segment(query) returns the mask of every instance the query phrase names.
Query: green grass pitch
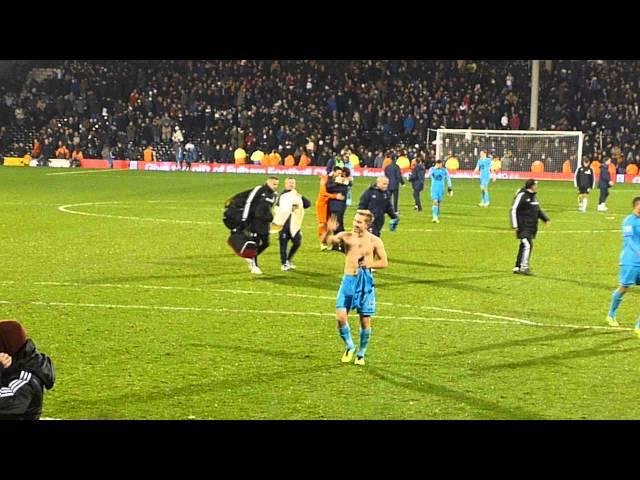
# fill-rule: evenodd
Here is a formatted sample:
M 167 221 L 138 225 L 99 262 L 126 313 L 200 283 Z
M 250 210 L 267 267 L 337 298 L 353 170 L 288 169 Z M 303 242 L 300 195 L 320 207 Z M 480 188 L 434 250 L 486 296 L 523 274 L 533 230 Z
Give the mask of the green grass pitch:
M 43 417 L 68 419 L 640 419 L 637 391 L 640 343 L 631 330 L 639 312 L 638 291 L 630 290 L 618 313 L 621 329 L 608 328 L 604 320 L 617 281 L 622 219 L 631 212 L 631 200 L 639 191 L 633 184 L 613 187 L 606 214 L 595 211 L 598 191 L 591 193 L 588 213 L 577 212 L 577 195 L 569 182 L 540 181 L 539 201 L 553 221 L 538 234 L 532 257 L 533 278 L 511 274 L 518 243 L 509 225 L 508 210 L 520 181 L 499 181 L 491 186 L 491 207 L 481 209 L 478 180 L 453 180 L 455 197 L 443 200 L 440 225 L 431 224 L 428 190 L 423 193 L 424 213 L 414 213 L 410 185 L 400 191 L 400 227 L 392 234 L 386 225 L 382 236 L 390 259 L 389 268 L 375 273 L 378 304 L 365 368 L 339 362 L 344 347 L 335 327 L 334 304 L 343 268 L 342 254 L 319 252 L 314 208 L 307 210 L 296 271 L 281 273 L 276 236 L 261 259 L 262 276 L 251 276 L 244 261 L 230 252 L 221 218 L 224 199 L 265 181 L 263 176 L 119 171 L 78 171 L 0 167 L 0 232 L 2 244 L 1 317 L 21 319 L 40 350 L 52 356 L 58 373 L 56 388 L 46 394 Z M 315 202 L 319 178 L 298 176 L 298 190 Z M 355 202 L 372 179 L 357 177 L 353 191 Z M 356 344 L 359 329 L 356 315 L 350 317 Z M 351 224 L 354 206 L 347 211 L 347 229 Z

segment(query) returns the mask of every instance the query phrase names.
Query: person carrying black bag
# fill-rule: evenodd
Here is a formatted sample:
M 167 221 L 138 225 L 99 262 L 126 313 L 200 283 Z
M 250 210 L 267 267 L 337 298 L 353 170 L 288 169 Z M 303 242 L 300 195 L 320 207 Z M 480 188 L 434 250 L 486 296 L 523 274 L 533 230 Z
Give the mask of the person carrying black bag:
M 275 202 L 279 181 L 278 177 L 269 177 L 265 184 L 237 194 L 226 202 L 223 222 L 231 231 L 229 243 L 237 254 L 244 257 L 252 274 L 263 274 L 258 265 L 258 257 L 269 245 L 269 232 L 273 217 L 272 208 Z M 249 258 L 236 248 L 236 242 L 239 236 L 255 242 L 255 256 Z

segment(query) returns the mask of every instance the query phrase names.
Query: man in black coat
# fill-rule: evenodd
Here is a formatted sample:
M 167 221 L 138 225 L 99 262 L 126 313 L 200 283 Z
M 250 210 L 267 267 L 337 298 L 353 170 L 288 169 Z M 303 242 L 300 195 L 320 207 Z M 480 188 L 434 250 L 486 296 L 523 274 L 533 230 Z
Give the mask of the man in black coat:
M 245 229 L 256 235 L 257 255 L 252 259 L 246 259 L 251 273 L 263 274 L 258 265 L 258 257 L 269 245 L 269 239 L 271 224 L 273 220 L 273 214 L 272 209 L 276 199 L 279 182 L 278 177 L 270 176 L 264 184 L 237 194 L 227 201 L 224 220 L 226 226 L 234 231 Z
M 422 211 L 422 206 L 420 196 L 420 192 L 424 190 L 426 169 L 424 165 L 423 161 L 420 157 L 416 162 L 416 163 L 411 173 L 409 180 L 412 184 L 414 200 L 415 204 L 414 209 L 418 211 Z
M 582 160 L 582 166 L 576 170 L 574 178 L 574 185 L 578 190 L 579 195 L 578 197 L 579 211 L 583 213 L 586 212 L 588 200 L 588 195 L 595 185 L 595 176 L 590 164 L 589 158 L 585 156 Z
M 598 183 L 598 187 L 600 190 L 599 200 L 598 204 L 597 211 L 607 211 L 608 209 L 605 202 L 609 195 L 609 188 L 613 186 L 613 182 L 611 180 L 609 170 L 609 166 L 611 162 L 611 158 L 606 158 L 600 167 L 600 175 Z
M 382 176 L 377 178 L 375 183 L 371 185 L 368 189 L 364 191 L 360 198 L 358 209 L 365 210 L 369 210 L 374 216 L 374 221 L 370 227 L 371 233 L 379 237 L 385 221 L 385 214 L 388 214 L 392 219 L 397 220 L 398 216 L 393 209 L 391 202 L 390 195 L 388 191 L 389 178 Z
M 539 220 L 542 219 L 545 224 L 549 223 L 550 219 L 541 209 L 537 197 L 537 181 L 533 179 L 526 180 L 525 186 L 517 192 L 512 206 L 510 212 L 511 226 L 516 232 L 516 237 L 520 240 L 520 244 L 515 266 L 513 272 L 517 274 L 532 275 L 529 265 L 533 246 L 533 241 L 537 233 Z
M 388 190 L 393 200 L 393 208 L 395 213 L 398 213 L 399 190 L 400 186 L 405 184 L 404 178 L 402 176 L 400 167 L 397 165 L 395 156 L 394 156 L 391 163 L 385 167 L 384 171 L 385 175 L 389 180 Z
M 12 320 L 0 320 L 0 420 L 38 420 L 42 412 L 44 389 L 51 389 L 55 382 L 55 370 L 50 358 L 46 355 L 38 352 L 34 343 L 28 336 L 24 328 L 19 322 Z
M 328 178 L 326 189 L 328 193 L 335 194 L 341 194 L 341 198 L 329 199 L 328 206 L 330 215 L 336 215 L 338 222 L 338 227 L 334 233 L 336 234 L 344 231 L 344 215 L 347 207 L 346 200 L 348 195 L 349 189 L 352 184 L 351 172 L 348 168 L 344 168 L 335 175 Z

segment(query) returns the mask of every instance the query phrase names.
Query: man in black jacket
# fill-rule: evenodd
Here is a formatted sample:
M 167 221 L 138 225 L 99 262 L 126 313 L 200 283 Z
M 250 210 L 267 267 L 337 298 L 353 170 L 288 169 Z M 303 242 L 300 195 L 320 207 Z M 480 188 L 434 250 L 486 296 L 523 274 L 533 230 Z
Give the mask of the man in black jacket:
M 239 193 L 227 201 L 225 215 L 225 225 L 233 231 L 246 229 L 256 235 L 257 247 L 257 256 L 252 259 L 246 259 L 251 273 L 263 274 L 258 265 L 258 257 L 269 245 L 269 238 L 271 223 L 273 219 L 272 209 L 274 205 L 279 182 L 277 177 L 272 176 L 261 186 Z M 227 223 L 228 218 L 232 221 Z
M 393 219 L 397 221 L 398 215 L 393 209 L 391 202 L 390 195 L 388 191 L 389 180 L 386 176 L 377 177 L 375 184 L 374 182 L 368 189 L 364 191 L 360 198 L 358 210 L 369 210 L 374 216 L 374 220 L 370 227 L 371 233 L 379 237 L 385 221 L 385 214 L 387 214 Z
M 609 170 L 609 166 L 611 162 L 611 158 L 606 158 L 603 162 L 600 167 L 600 175 L 598 185 L 599 190 L 600 188 L 599 203 L 596 211 L 607 211 L 608 209 L 605 202 L 609 195 L 609 188 L 613 186 L 613 182 L 611 180 Z
M 0 421 L 12 419 L 19 420 L 39 420 L 42 410 L 44 388 L 51 389 L 55 381 L 55 370 L 50 358 L 46 355 L 38 352 L 32 340 L 27 338 L 27 333 L 19 322 L 12 320 L 0 320 Z
M 422 206 L 420 196 L 420 192 L 424 190 L 426 169 L 422 159 L 418 158 L 409 178 L 409 182 L 412 184 L 414 200 L 415 204 L 414 209 L 418 211 L 422 211 Z
M 588 199 L 588 195 L 595 185 L 595 176 L 591 167 L 589 158 L 585 156 L 582 161 L 582 165 L 576 171 L 574 179 L 574 185 L 578 190 L 579 194 L 578 198 L 579 208 L 579 212 L 585 213 L 587 208 Z
M 326 192 L 333 194 L 341 194 L 341 198 L 330 198 L 328 202 L 329 215 L 336 215 L 339 225 L 335 232 L 336 234 L 344 231 L 344 216 L 347 206 L 346 200 L 348 195 L 349 189 L 353 182 L 351 176 L 351 172 L 349 168 L 343 168 L 335 175 L 329 177 L 326 186 Z
M 397 214 L 399 210 L 398 211 L 399 191 L 400 185 L 404 186 L 405 182 L 402 176 L 400 167 L 397 165 L 395 155 L 392 158 L 392 162 L 386 167 L 384 171 L 385 175 L 389 180 L 388 190 L 393 202 L 393 208 L 395 213 Z
M 510 211 L 511 226 L 516 232 L 516 237 L 520 240 L 520 244 L 515 266 L 513 273 L 528 275 L 532 275 L 529 265 L 533 246 L 533 240 L 537 234 L 539 218 L 546 224 L 550 223 L 550 219 L 541 209 L 536 195 L 537 191 L 537 181 L 533 179 L 528 179 L 525 184 L 517 193 Z

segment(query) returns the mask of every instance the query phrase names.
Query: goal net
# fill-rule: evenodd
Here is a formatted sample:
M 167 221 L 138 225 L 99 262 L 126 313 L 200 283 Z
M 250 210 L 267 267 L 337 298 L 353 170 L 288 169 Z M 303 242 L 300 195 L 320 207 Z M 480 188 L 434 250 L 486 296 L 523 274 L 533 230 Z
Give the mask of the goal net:
M 580 160 L 582 156 L 583 133 L 574 131 L 538 131 L 452 129 L 436 129 L 436 158 L 446 162 L 449 157 L 454 156 L 458 159 L 461 170 L 474 169 L 481 150 L 486 150 L 488 154 L 500 159 L 503 171 L 532 171 L 534 162 L 542 162 L 536 164 L 535 171 L 554 172 L 563 172 L 563 164 L 568 161 L 573 173 L 580 165 Z

